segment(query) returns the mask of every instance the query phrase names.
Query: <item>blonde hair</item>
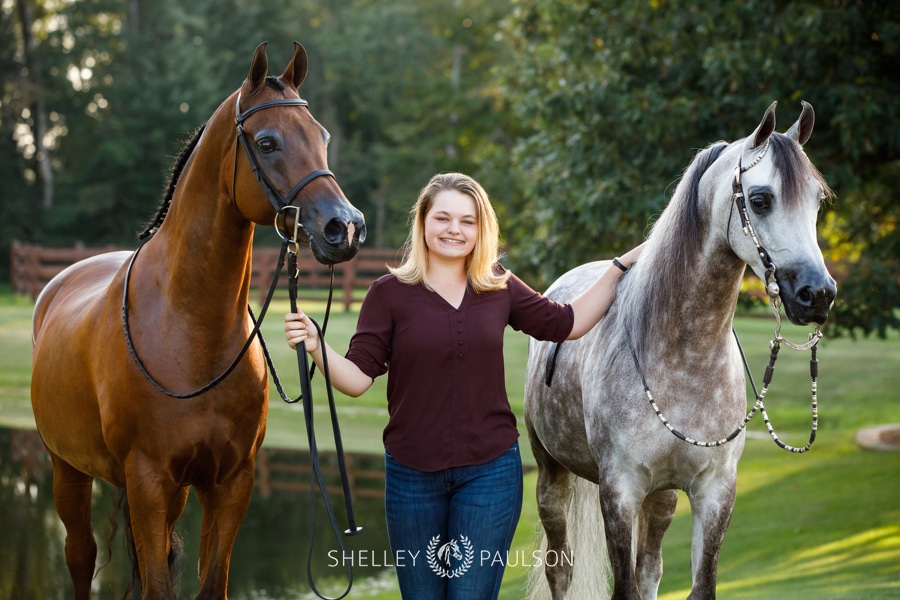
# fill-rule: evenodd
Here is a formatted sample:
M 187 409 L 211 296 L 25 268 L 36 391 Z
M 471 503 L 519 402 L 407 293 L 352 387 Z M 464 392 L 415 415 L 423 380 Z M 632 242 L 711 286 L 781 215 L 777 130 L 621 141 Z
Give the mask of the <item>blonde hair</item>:
M 389 270 L 402 282 L 408 284 L 424 283 L 428 264 L 428 249 L 424 238 L 425 218 L 439 192 L 446 190 L 455 190 L 472 198 L 476 208 L 478 232 L 474 247 L 466 262 L 467 279 L 476 293 L 505 289 L 509 274 L 506 270 L 499 272 L 494 268 L 499 259 L 499 225 L 497 217 L 486 192 L 479 183 L 469 176 L 459 173 L 442 173 L 432 177 L 420 191 L 417 200 L 410 212 L 410 234 L 404 246 L 404 259 L 401 265 Z

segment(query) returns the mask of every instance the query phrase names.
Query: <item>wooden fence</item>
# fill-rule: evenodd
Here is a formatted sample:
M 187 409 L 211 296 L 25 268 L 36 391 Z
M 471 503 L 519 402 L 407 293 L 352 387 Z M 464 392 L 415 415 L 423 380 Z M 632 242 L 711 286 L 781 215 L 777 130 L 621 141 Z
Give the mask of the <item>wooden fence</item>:
M 256 467 L 255 486 L 264 497 L 269 497 L 273 491 L 284 491 L 305 493 L 309 491 L 311 467 L 308 450 L 281 449 L 262 446 L 256 456 Z M 26 481 L 30 482 L 53 470 L 38 431 L 29 429 L 13 429 L 9 438 L 9 452 L 14 468 L 19 470 Z M 354 498 L 384 498 L 384 477 L 383 456 L 379 454 L 344 453 L 350 485 Z M 332 497 L 333 502 L 340 504 L 343 491 L 336 454 L 331 451 L 321 451 L 319 457 L 327 491 Z
M 34 300 L 51 278 L 73 263 L 104 252 L 133 249 L 112 246 L 96 247 L 86 247 L 80 244 L 64 248 L 26 244 L 14 241 L 11 250 L 11 283 L 13 293 L 26 294 Z M 395 249 L 379 249 L 362 247 L 354 259 L 334 265 L 335 301 L 340 302 L 346 312 L 352 304 L 361 301 L 370 283 L 387 272 L 387 265 L 394 266 L 400 262 L 401 252 Z M 315 261 L 309 253 L 302 253 L 299 260 L 298 296 L 300 300 L 319 299 L 323 298 L 322 290 L 327 290 L 331 279 L 331 268 Z M 263 247 L 253 249 L 251 288 L 257 291 L 260 303 L 264 300 L 273 279 L 278 262 L 279 248 Z M 283 270 L 278 287 L 278 297 L 284 297 L 287 292 L 287 273 Z M 320 291 L 315 295 L 309 295 L 313 291 Z
M 264 446 L 257 452 L 255 485 L 264 497 L 268 497 L 272 491 L 308 492 L 310 484 L 310 472 L 309 453 L 305 451 L 274 449 Z M 344 453 L 351 491 L 355 498 L 366 497 L 384 498 L 384 478 L 383 457 L 379 455 Z M 343 491 L 337 459 L 337 455 L 332 452 L 319 453 L 320 463 L 328 494 L 341 499 Z

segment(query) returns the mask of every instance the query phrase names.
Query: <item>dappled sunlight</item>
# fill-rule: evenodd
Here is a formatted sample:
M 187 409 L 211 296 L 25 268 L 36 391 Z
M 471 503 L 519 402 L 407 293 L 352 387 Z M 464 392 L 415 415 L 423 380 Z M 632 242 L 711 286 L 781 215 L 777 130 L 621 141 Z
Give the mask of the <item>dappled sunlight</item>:
M 900 526 L 888 526 L 874 529 L 829 543 L 798 553 L 794 561 L 785 566 L 796 574 L 813 574 L 822 575 L 836 568 L 847 569 L 854 566 L 875 565 L 882 562 L 896 570 L 900 564 Z
M 865 592 L 866 597 L 878 597 L 872 590 L 877 589 L 891 589 L 900 590 L 900 581 L 876 583 L 870 586 L 861 584 L 860 572 L 881 572 L 886 574 L 900 572 L 900 526 L 894 525 L 873 529 L 793 553 L 790 558 L 763 570 L 756 570 L 736 579 L 720 579 L 717 588 L 718 594 L 723 598 L 747 596 L 759 597 L 761 590 L 768 587 L 777 588 L 779 598 L 839 597 L 854 598 L 861 592 Z M 684 599 L 690 592 L 688 588 L 659 595 L 660 600 Z

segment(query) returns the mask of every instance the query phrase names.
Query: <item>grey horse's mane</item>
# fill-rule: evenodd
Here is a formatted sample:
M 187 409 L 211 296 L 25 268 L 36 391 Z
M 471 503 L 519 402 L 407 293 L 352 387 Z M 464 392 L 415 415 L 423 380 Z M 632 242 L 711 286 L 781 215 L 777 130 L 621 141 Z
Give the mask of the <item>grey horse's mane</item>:
M 709 217 L 701 211 L 700 181 L 716 161 L 735 155 L 734 149 L 743 147 L 744 139 L 730 144 L 720 141 L 700 150 L 686 169 L 667 207 L 653 226 L 642 258 L 647 268 L 636 269 L 632 277 L 624 277 L 617 293 L 620 299 L 613 321 L 619 321 L 624 327 L 609 327 L 632 339 L 609 339 L 615 345 L 630 343 L 640 358 L 656 336 L 667 335 L 669 319 L 688 316 L 677 313 L 686 294 L 701 283 L 691 278 L 696 267 L 693 263 L 701 256 L 701 246 L 709 235 Z M 773 133 L 769 139 L 768 157 L 781 184 L 780 198 L 788 209 L 801 203 L 804 190 L 810 178 L 820 186 L 826 198 L 834 195 L 822 176 L 793 139 L 783 134 Z

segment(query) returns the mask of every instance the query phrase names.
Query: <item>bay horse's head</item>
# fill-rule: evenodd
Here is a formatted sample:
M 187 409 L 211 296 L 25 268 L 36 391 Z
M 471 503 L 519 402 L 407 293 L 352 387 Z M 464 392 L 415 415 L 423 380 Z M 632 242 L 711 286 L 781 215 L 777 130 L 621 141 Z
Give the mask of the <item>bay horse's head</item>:
M 784 306 L 786 315 L 793 324 L 824 323 L 835 298 L 836 284 L 828 272 L 817 241 L 816 222 L 821 202 L 834 194 L 802 149 L 813 129 L 814 113 L 811 105 L 803 101 L 800 117 L 785 134 L 775 132 L 775 103 L 771 104 L 758 127 L 749 137 L 734 143 L 722 157 L 732 157 L 724 164 L 730 175 L 722 178 L 716 197 L 731 197 L 732 201 L 727 208 L 727 236 L 730 247 L 766 283 L 769 296 L 779 297 Z
M 301 44 L 294 42 L 294 56 L 279 77 L 269 76 L 265 41 L 256 48 L 248 75 L 238 92 L 235 103 L 236 142 L 233 193 L 237 209 L 251 222 L 268 225 L 274 223 L 282 237 L 309 244 L 313 254 L 320 263 L 331 264 L 352 259 L 366 235 L 363 214 L 349 202 L 328 167 L 327 157 L 328 133 L 309 111 L 307 102 L 299 97 L 298 90 L 307 73 L 307 53 Z

